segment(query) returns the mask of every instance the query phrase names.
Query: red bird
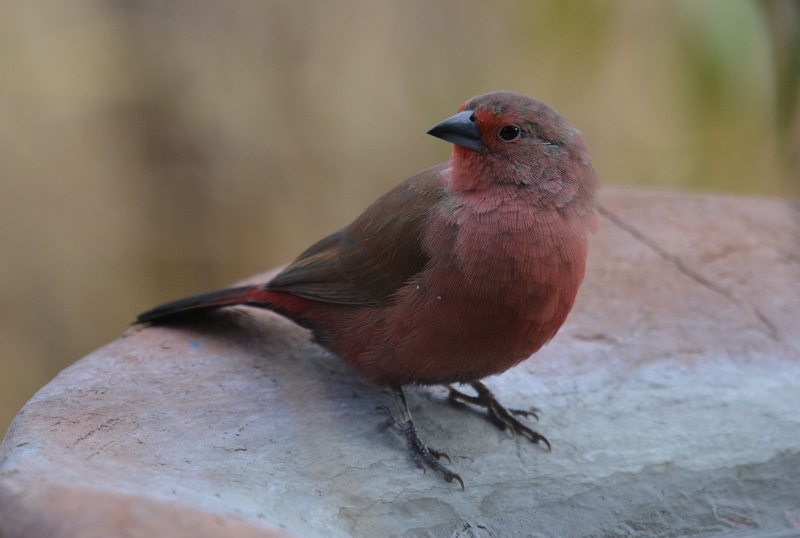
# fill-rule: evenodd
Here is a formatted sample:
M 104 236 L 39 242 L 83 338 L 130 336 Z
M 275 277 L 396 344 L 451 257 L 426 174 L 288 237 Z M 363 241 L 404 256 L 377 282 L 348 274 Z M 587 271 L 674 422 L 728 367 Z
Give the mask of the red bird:
M 265 284 L 220 290 L 172 302 L 139 315 L 137 322 L 167 322 L 196 311 L 234 305 L 245 305 L 272 310 L 311 330 L 319 343 L 344 360 L 368 380 L 392 390 L 401 418 L 390 423 L 404 435 L 416 465 L 434 469 L 448 481 L 464 481 L 438 461 L 447 455 L 426 447 L 419 437 L 407 407 L 402 388 L 407 385 L 470 384 L 478 394 L 472 397 L 449 386 L 451 399 L 487 408 L 489 418 L 502 429 L 510 428 L 537 443 L 549 441 L 513 417 L 532 413 L 505 410 L 480 379 L 503 372 L 532 355 L 553 337 L 566 319 L 584 276 L 588 237 L 596 228 L 595 194 L 598 182 L 586 145 L 578 132 L 551 107 L 539 101 L 511 92 L 501 91 L 478 96 L 466 101 L 455 115 L 430 129 L 427 133 L 455 144 L 449 161 L 412 176 L 381 197 L 348 226 L 312 245 L 281 273 Z

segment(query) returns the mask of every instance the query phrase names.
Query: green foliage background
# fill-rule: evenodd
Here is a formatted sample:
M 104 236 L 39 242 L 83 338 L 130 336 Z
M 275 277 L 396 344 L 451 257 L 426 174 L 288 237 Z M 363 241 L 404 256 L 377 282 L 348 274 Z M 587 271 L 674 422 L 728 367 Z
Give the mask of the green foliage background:
M 0 11 L 0 432 L 33 392 L 69 363 L 122 334 L 135 314 L 162 301 L 218 287 L 290 260 L 311 242 L 345 224 L 390 186 L 415 172 L 447 158 L 448 146 L 423 134 L 471 95 L 508 88 L 551 103 L 585 134 L 604 185 L 633 185 L 796 197 L 800 132 L 797 110 L 800 57 L 797 3 L 791 0 L 497 0 L 395 0 L 372 2 L 353 0 L 171 0 L 76 0 L 69 2 L 5 0 Z

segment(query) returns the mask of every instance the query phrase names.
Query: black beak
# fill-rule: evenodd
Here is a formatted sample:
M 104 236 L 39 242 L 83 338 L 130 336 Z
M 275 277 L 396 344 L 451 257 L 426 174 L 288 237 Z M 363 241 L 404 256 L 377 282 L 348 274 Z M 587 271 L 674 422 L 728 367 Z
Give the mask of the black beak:
M 479 131 L 474 121 L 473 110 L 468 110 L 459 113 L 443 121 L 432 128 L 426 133 L 459 146 L 466 147 L 476 151 L 480 150 L 482 143 Z

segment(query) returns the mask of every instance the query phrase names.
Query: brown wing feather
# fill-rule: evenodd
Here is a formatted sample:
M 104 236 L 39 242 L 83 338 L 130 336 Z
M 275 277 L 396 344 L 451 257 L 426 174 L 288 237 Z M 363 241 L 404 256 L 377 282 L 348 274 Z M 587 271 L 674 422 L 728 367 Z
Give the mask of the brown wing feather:
M 263 288 L 267 290 L 282 291 L 325 302 L 371 306 L 385 305 L 400 286 L 424 267 L 429 257 L 422 247 L 422 237 L 433 208 L 444 194 L 439 178 L 446 165 L 439 165 L 407 179 L 379 199 L 347 227 L 323 239 L 310 247 Z

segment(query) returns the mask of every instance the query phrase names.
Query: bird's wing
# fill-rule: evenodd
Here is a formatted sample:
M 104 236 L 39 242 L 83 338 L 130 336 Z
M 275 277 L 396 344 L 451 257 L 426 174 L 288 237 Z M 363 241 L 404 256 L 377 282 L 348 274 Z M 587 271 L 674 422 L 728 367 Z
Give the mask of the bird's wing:
M 424 231 L 436 205 L 444 195 L 439 178 L 445 164 L 424 171 L 404 181 L 379 199 L 347 227 L 319 241 L 304 252 L 290 265 L 263 287 L 267 290 L 288 292 L 299 296 L 330 303 L 376 306 L 386 304 L 394 293 L 408 280 L 425 266 L 429 257 L 422 245 Z

